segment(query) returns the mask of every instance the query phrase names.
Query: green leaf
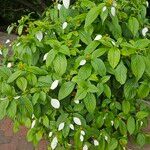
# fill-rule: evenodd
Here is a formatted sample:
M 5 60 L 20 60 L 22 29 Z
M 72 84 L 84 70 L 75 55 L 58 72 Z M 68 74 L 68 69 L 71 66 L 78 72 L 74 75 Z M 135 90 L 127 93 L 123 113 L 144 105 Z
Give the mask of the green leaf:
M 139 24 L 138 20 L 134 17 L 130 17 L 128 22 L 128 26 L 134 37 L 135 37 L 138 32 L 139 28 Z
M 11 73 L 10 69 L 6 67 L 0 67 L 0 77 L 1 77 L 6 80 L 10 77 Z
M 128 80 L 125 85 L 124 88 L 124 94 L 126 99 L 131 99 L 135 97 L 136 96 L 137 88 L 137 83 L 133 80 Z
M 108 60 L 112 68 L 115 68 L 118 64 L 120 60 L 120 50 L 116 48 L 111 48 L 108 53 Z
M 135 130 L 135 119 L 131 116 L 130 116 L 127 121 L 127 128 L 131 136 L 134 132 Z
M 21 77 L 17 79 L 16 83 L 19 88 L 20 89 L 24 92 L 26 90 L 27 86 L 27 80 L 23 77 Z
M 84 102 L 87 109 L 89 113 L 94 113 L 96 106 L 96 99 L 94 95 L 95 94 L 89 93 L 88 93 L 84 99 Z
M 46 70 L 35 66 L 30 66 L 29 68 L 28 66 L 28 71 L 36 75 L 47 75 L 48 73 Z
M 61 76 L 66 72 L 67 66 L 67 60 L 65 56 L 63 55 L 59 55 L 61 54 L 57 55 L 53 62 L 54 68 L 54 70 L 57 71 L 55 72 Z
M 139 49 L 142 49 L 148 47 L 149 43 L 150 45 L 150 40 L 148 39 L 140 39 L 135 42 L 135 47 Z
M 6 113 L 6 110 L 9 103 L 9 100 L 4 100 L 0 102 L 0 120 L 1 120 L 5 117 Z
M 66 45 L 62 45 L 59 50 L 59 52 L 68 56 L 70 56 L 70 50 Z
M 107 7 L 105 11 L 101 11 L 100 18 L 101 16 L 102 23 L 102 25 L 108 16 L 108 9 Z
M 148 117 L 149 113 L 144 111 L 139 111 L 136 115 L 137 118 L 140 119 L 140 120 L 145 118 Z
M 87 94 L 87 90 L 86 90 L 82 88 L 78 88 L 77 91 L 75 98 L 75 100 L 80 100 L 85 98 Z
M 49 51 L 46 59 L 46 65 L 47 67 L 51 66 L 52 63 L 56 55 L 55 51 L 53 49 Z
M 47 116 L 45 115 L 43 118 L 43 125 L 47 127 L 48 129 L 49 127 L 49 120 Z
M 67 97 L 73 90 L 75 86 L 75 83 L 70 81 L 65 83 L 61 86 L 61 87 L 58 94 L 58 99 L 61 100 Z
M 79 32 L 79 36 L 81 40 L 81 41 L 87 45 L 90 45 L 88 44 L 92 42 L 91 36 L 90 38 L 90 34 L 85 31 L 80 30 L 82 31 Z
M 141 147 L 144 146 L 146 138 L 145 140 L 145 138 L 144 134 L 140 133 L 137 135 L 137 140 L 136 138 L 137 144 L 139 144 Z
M 124 84 L 126 82 L 127 76 L 127 69 L 123 63 L 122 60 L 115 70 L 115 75 L 116 79 L 120 84 Z
M 109 150 L 115 150 L 117 148 L 118 144 L 118 143 L 117 139 L 113 138 L 112 138 L 109 144 L 108 143 Z
M 140 98 L 144 98 L 148 96 L 150 91 L 150 89 L 149 85 L 145 82 L 144 82 L 139 86 L 138 91 L 138 95 Z
M 10 117 L 11 119 L 15 119 L 14 118 L 16 114 L 17 109 L 17 105 L 15 100 L 14 100 L 12 101 L 11 101 L 7 109 L 7 113 L 8 117 Z
M 94 59 L 99 57 L 103 55 L 103 53 L 104 55 L 107 50 L 106 48 L 98 48 L 100 49 L 96 49 L 92 54 L 91 58 L 94 60 Z
M 102 85 L 104 86 L 104 91 L 105 95 L 109 98 L 111 98 L 111 91 L 110 87 L 106 84 Z
M 23 71 L 19 70 L 17 71 L 11 75 L 10 76 L 7 81 L 7 83 L 10 83 L 17 79 L 22 73 L 22 72 Z
M 83 66 L 79 69 L 78 75 L 81 79 L 85 80 L 89 77 L 90 77 L 92 70 L 92 69 L 91 65 L 87 64 Z
M 104 62 L 100 59 L 97 58 L 93 60 L 92 59 L 91 63 L 93 67 L 96 72 L 97 73 L 102 76 L 105 76 L 106 74 L 106 68 Z
M 20 103 L 22 104 L 28 114 L 31 115 L 33 114 L 33 107 L 31 102 L 28 98 L 24 97 L 25 98 L 21 99 Z
M 119 128 L 120 132 L 122 135 L 126 135 L 127 134 L 127 130 L 126 125 L 124 121 L 120 120 L 119 123 Z
M 100 7 L 96 6 L 94 6 L 87 14 L 85 21 L 85 28 L 92 24 L 96 19 L 100 13 L 101 10 Z
M 138 81 L 140 78 L 141 78 L 145 70 L 145 63 L 143 57 L 140 55 L 133 55 L 131 58 L 131 67 L 132 71 Z
M 122 103 L 122 109 L 124 113 L 124 114 L 128 114 L 130 110 L 130 103 L 126 100 L 125 99 Z

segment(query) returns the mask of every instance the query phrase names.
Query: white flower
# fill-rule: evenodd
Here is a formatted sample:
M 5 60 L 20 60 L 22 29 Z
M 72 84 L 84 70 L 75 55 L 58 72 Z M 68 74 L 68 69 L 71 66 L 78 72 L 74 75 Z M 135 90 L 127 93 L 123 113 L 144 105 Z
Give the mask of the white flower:
M 146 6 L 149 7 L 149 3 L 150 2 L 146 1 Z
M 20 98 L 20 97 L 21 96 L 17 96 L 13 98 L 16 100 Z
M 64 127 L 65 123 L 63 122 L 59 124 L 58 131 L 61 131 Z
M 46 53 L 43 58 L 43 61 L 45 61 L 48 55 L 48 53 Z
M 52 150 L 53 150 L 57 147 L 58 141 L 57 137 L 54 137 L 51 143 L 51 146 Z
M 102 38 L 102 34 L 101 36 L 100 34 L 96 36 L 94 40 L 100 40 Z
M 85 135 L 85 131 L 81 130 L 81 135 L 85 136 L 83 135 Z
M 66 28 L 68 25 L 67 21 L 66 23 L 65 21 L 62 26 L 62 29 L 66 29 Z
M 113 126 L 114 125 L 114 121 L 111 121 L 111 125 Z
M 85 144 L 83 148 L 83 150 L 88 150 L 88 146 Z
M 146 27 L 142 29 L 142 35 L 145 36 L 146 36 L 147 32 L 148 32 L 148 28 Z
M 94 140 L 94 145 L 97 146 L 99 145 L 99 142 L 96 140 Z
M 78 104 L 81 102 L 78 100 L 74 100 L 75 103 Z
M 20 42 L 16 44 L 17 48 L 21 43 Z
M 52 107 L 56 108 L 54 109 L 59 109 L 60 108 L 60 104 L 59 100 L 55 99 L 51 99 L 51 103 Z
M 9 62 L 7 65 L 8 68 L 11 68 L 12 67 L 12 63 Z
M 59 4 L 57 6 L 58 10 L 60 10 L 62 6 L 63 5 Z
M 31 129 L 32 128 L 35 126 L 36 122 L 36 120 L 34 120 L 31 125 Z
M 55 80 L 52 84 L 50 88 L 52 90 L 56 89 L 59 83 L 59 80 Z
M 32 119 L 35 117 L 33 113 L 32 115 Z
M 86 60 L 81 60 L 79 65 L 82 66 L 86 64 Z
M 63 4 L 66 9 L 68 9 L 70 4 L 70 0 L 63 0 Z
M 141 127 L 143 125 L 143 121 L 141 121 L 140 123 Z
M 75 124 L 80 125 L 81 125 L 81 120 L 79 118 L 75 117 L 74 116 L 73 120 Z
M 7 44 L 11 42 L 8 38 L 5 43 Z
M 107 7 L 105 5 L 102 9 L 103 12 L 106 11 Z
M 69 125 L 70 129 L 74 130 L 74 126 L 75 125 L 71 124 Z
M 108 138 L 108 137 L 106 136 L 104 137 L 107 142 Z
M 111 12 L 112 16 L 115 16 L 116 15 L 116 11 L 115 7 L 111 7 Z
M 84 140 L 84 136 L 82 135 L 80 135 L 80 141 L 83 142 Z
M 0 55 L 2 55 L 2 51 L 0 49 Z
M 52 137 L 53 133 L 51 132 L 49 132 L 49 137 Z
M 40 31 L 36 33 L 36 37 L 41 43 L 42 38 L 43 40 L 43 35 L 42 31 Z

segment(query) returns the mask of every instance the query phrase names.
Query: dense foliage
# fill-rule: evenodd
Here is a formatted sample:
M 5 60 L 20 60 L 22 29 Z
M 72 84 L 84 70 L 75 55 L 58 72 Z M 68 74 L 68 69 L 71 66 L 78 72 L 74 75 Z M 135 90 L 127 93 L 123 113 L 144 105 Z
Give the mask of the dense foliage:
M 0 68 L 0 120 L 6 116 L 10 117 L 14 122 L 14 131 L 18 130 L 20 125 L 24 125 L 29 128 L 27 136 L 28 141 L 32 141 L 35 145 L 44 137 L 50 142 L 49 149 L 75 149 L 92 150 L 96 149 L 105 150 L 119 150 L 126 149 L 129 136 L 132 136 L 140 146 L 144 145 L 148 134 L 143 132 L 141 128 L 146 127 L 148 120 L 149 112 L 150 72 L 150 34 L 148 33 L 150 26 L 149 21 L 146 17 L 146 10 L 149 3 L 144 0 L 129 0 L 131 1 L 121 0 L 116 1 L 110 0 L 78 0 L 75 4 L 71 6 L 64 0 L 64 6 L 58 4 L 46 11 L 44 19 L 36 21 L 30 23 L 28 30 L 29 34 L 21 37 L 16 40 L 13 46 L 13 57 L 8 57 L 6 49 L 2 51 L 3 57 L 3 64 Z

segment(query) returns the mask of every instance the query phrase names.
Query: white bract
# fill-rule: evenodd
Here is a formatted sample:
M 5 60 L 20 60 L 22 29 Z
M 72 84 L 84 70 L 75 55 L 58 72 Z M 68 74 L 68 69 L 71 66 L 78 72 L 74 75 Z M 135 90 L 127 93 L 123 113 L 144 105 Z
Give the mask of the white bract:
M 56 89 L 59 83 L 59 80 L 55 80 L 52 84 L 50 88 L 52 90 Z
M 80 125 L 81 125 L 81 121 L 78 117 L 74 117 L 73 120 L 75 124 Z
M 97 146 L 99 145 L 99 143 L 95 138 L 94 143 L 94 145 Z
M 86 144 L 83 146 L 83 150 L 88 150 L 88 146 Z
M 85 135 L 85 131 L 81 130 L 81 134 L 84 136 Z
M 63 0 L 63 4 L 66 9 L 68 9 L 70 5 L 70 0 Z
M 20 42 L 16 44 L 17 48 L 21 43 Z
M 115 46 L 116 45 L 114 41 L 111 41 L 111 43 Z
M 108 137 L 106 136 L 104 137 L 107 142 L 108 138 Z
M 106 11 L 107 7 L 105 5 L 102 9 L 103 12 Z
M 59 4 L 57 6 L 58 10 L 60 10 L 62 6 L 63 5 Z
M 146 27 L 142 29 L 142 35 L 145 36 L 146 36 L 147 32 L 148 32 L 148 28 Z
M 40 31 L 36 33 L 36 37 L 41 43 L 42 38 L 43 40 L 43 35 L 42 31 Z
M 113 126 L 114 125 L 114 121 L 111 121 L 111 125 Z
M 5 43 L 7 44 L 11 42 L 10 39 L 7 39 Z
M 60 108 L 60 104 L 59 100 L 55 99 L 51 99 L 51 103 L 52 107 L 56 108 L 54 109 L 59 109 Z
M 21 96 L 17 96 L 13 98 L 16 100 L 20 98 L 20 97 Z
M 49 137 L 52 137 L 53 133 L 51 132 L 49 132 Z
M 12 67 L 12 63 L 9 62 L 7 65 L 8 68 L 11 68 Z
M 46 53 L 43 58 L 43 61 L 45 61 L 48 55 L 48 53 Z
M 34 120 L 31 125 L 31 129 L 32 128 L 35 126 L 36 122 L 36 120 Z
M 111 12 L 112 16 L 115 16 L 116 15 L 116 11 L 115 7 L 111 7 Z
M 83 142 L 84 140 L 84 136 L 82 135 L 80 135 L 80 141 Z
M 146 6 L 149 7 L 149 3 L 150 2 L 146 1 Z
M 62 29 L 66 29 L 68 25 L 67 21 L 66 23 L 65 21 L 62 26 Z
M 63 122 L 59 124 L 58 131 L 61 131 L 64 127 L 65 123 Z
M 102 38 L 102 34 L 101 36 L 100 34 L 96 36 L 94 40 L 100 40 Z
M 52 150 L 53 150 L 57 147 L 58 141 L 57 137 L 54 137 L 51 143 L 51 146 Z
M 75 103 L 78 104 L 81 102 L 78 100 L 74 100 Z
M 81 60 L 79 65 L 82 66 L 86 64 L 86 60 Z
M 0 55 L 2 55 L 2 51 L 0 49 Z
M 143 121 L 141 121 L 140 123 L 141 127 L 143 125 Z
M 74 126 L 75 125 L 71 124 L 69 125 L 70 129 L 74 130 Z

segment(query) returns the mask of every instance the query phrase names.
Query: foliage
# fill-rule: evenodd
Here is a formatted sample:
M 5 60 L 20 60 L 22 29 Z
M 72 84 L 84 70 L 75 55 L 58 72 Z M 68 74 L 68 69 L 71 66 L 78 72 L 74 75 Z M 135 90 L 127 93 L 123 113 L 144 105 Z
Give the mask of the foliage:
M 49 149 L 85 149 L 118 150 L 126 149 L 129 135 L 133 136 L 141 147 L 145 144 L 147 134 L 143 133 L 142 128 L 146 126 L 148 122 L 149 110 L 150 74 L 150 43 L 148 29 L 150 27 L 149 21 L 146 17 L 146 10 L 147 4 L 145 0 L 134 0 L 128 1 L 120 0 L 116 1 L 108 0 L 96 0 L 92 1 L 88 0 L 80 0 L 68 9 L 64 6 L 60 7 L 55 6 L 46 11 L 44 19 L 31 22 L 28 30 L 29 34 L 21 37 L 16 40 L 13 46 L 13 57 L 9 58 L 6 50 L 2 52 L 4 57 L 3 64 L 0 68 L 0 93 L 1 97 L 0 106 L 0 118 L 7 116 L 13 119 L 14 123 L 14 131 L 18 131 L 20 125 L 24 125 L 29 128 L 27 136 L 28 141 L 32 141 L 36 145 L 44 136 L 50 143 Z

